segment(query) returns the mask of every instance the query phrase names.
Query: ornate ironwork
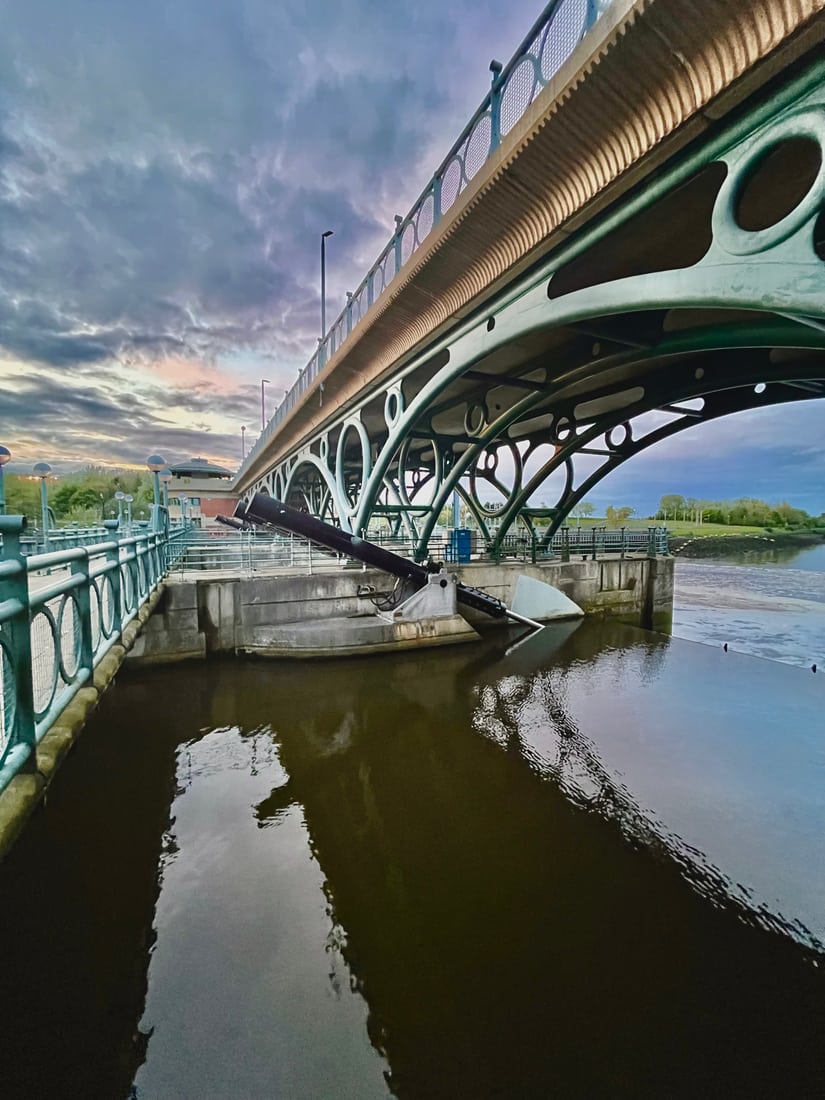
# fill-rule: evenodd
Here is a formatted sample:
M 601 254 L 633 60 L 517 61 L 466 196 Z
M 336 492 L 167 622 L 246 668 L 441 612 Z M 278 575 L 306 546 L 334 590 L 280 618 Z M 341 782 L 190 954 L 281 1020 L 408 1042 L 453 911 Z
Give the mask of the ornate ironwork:
M 169 567 L 186 548 L 187 529 L 178 529 L 167 535 L 146 533 L 136 537 L 24 556 L 21 537 L 24 522 L 21 516 L 2 516 L 0 522 L 3 543 L 0 555 L 0 791 L 21 768 L 33 766 L 35 746 L 80 688 L 90 682 L 95 667 L 121 636 L 122 629 L 135 617 Z M 49 576 L 47 569 L 53 571 L 47 583 L 30 590 L 29 575 Z
M 472 514 L 484 541 L 496 553 L 518 523 L 548 544 L 576 504 L 607 474 L 646 448 L 693 425 L 743 410 L 825 396 L 825 65 L 818 63 L 733 126 L 710 136 L 650 183 L 645 202 L 634 196 L 559 251 L 538 270 L 525 277 L 402 368 L 380 388 L 364 391 L 359 406 L 338 419 L 332 416 L 322 430 L 255 485 L 361 534 L 379 516 L 388 520 L 393 534 L 415 540 L 422 560 L 440 514 L 457 490 Z M 673 199 L 700 179 L 693 216 L 704 254 L 662 262 L 670 243 L 667 223 L 660 224 L 660 256 L 644 242 L 644 263 L 627 227 L 666 200 L 682 216 Z M 575 266 L 591 254 L 612 256 L 616 277 L 583 276 Z M 769 173 L 787 154 L 793 170 Z M 553 497 L 542 507 L 532 502 L 539 489 Z M 631 254 L 619 264 L 610 248 Z

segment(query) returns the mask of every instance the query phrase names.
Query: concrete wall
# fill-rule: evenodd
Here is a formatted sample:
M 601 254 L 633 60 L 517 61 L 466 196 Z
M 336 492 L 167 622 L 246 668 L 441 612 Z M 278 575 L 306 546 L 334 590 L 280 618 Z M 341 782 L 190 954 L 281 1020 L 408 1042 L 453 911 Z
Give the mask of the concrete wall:
M 360 586 L 371 585 L 380 592 L 390 590 L 394 579 L 381 572 L 344 569 L 318 575 L 291 575 L 230 579 L 169 580 L 157 609 L 130 651 L 128 661 L 150 663 L 203 657 L 219 653 L 274 653 L 273 638 L 289 637 L 288 624 L 339 620 L 372 615 L 375 609 L 369 599 L 357 595 Z M 673 560 L 669 558 L 569 562 L 535 565 L 517 563 L 465 565 L 455 569 L 461 581 L 482 589 L 510 604 L 518 577 L 524 574 L 556 586 L 588 613 L 616 616 L 648 627 L 665 628 L 671 615 L 673 590 Z M 472 623 L 491 624 L 490 618 L 468 610 L 465 617 Z
M 481 563 L 464 566 L 457 570 L 460 580 L 486 591 L 500 599 L 509 606 L 512 602 L 518 577 L 526 575 L 553 585 L 575 602 L 588 614 L 603 614 L 621 617 L 649 628 L 661 628 L 668 623 L 672 613 L 674 560 L 668 556 L 652 559 L 624 559 L 614 558 L 533 565 L 522 563 L 507 563 L 500 565 Z M 467 617 L 473 622 L 479 621 L 469 613 Z

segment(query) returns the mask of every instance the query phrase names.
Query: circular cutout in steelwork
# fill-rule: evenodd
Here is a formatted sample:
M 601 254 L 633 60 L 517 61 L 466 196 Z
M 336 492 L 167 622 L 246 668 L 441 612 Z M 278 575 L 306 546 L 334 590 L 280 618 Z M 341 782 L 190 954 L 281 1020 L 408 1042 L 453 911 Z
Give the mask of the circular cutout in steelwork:
M 614 450 L 618 450 L 632 441 L 632 429 L 630 423 L 626 421 L 611 428 L 607 434 L 607 439 L 608 447 Z
M 574 431 L 574 425 L 570 418 L 566 417 L 561 417 L 557 422 L 555 428 L 555 437 L 559 443 L 563 443 L 570 438 Z
M 470 404 L 465 412 L 464 423 L 465 432 L 469 435 L 476 435 L 483 431 L 487 424 L 487 411 L 483 404 Z
M 750 163 L 742 175 L 735 198 L 734 215 L 737 225 L 745 231 L 756 232 L 770 228 L 794 211 L 810 190 L 816 180 L 822 164 L 822 153 L 818 143 L 809 137 L 795 137 L 784 140 L 764 151 L 761 157 Z
M 712 215 L 713 241 L 731 255 L 754 255 L 784 242 L 820 211 L 825 195 L 825 158 L 821 155 L 825 142 L 825 112 L 820 108 L 807 108 L 790 115 L 771 129 L 766 131 L 729 163 L 729 173 L 720 190 Z M 799 197 L 791 184 L 785 195 L 796 196 L 796 202 L 788 212 L 789 197 L 784 203 L 763 201 L 764 210 L 759 211 L 756 199 L 745 201 L 749 186 L 759 179 L 760 166 L 770 164 L 772 155 L 784 146 L 797 150 L 812 146 L 818 151 L 817 168 L 811 179 L 811 172 L 803 173 L 803 183 L 807 180 L 807 187 Z M 763 228 L 758 228 L 767 218 L 770 209 L 770 218 L 779 218 Z

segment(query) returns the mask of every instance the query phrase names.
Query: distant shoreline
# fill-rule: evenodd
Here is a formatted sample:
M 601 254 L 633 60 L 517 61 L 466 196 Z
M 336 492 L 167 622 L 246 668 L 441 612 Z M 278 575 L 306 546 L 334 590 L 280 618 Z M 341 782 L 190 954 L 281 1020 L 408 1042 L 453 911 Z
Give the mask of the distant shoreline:
M 796 532 L 780 532 L 746 535 L 708 535 L 672 536 L 669 541 L 670 552 L 676 556 L 684 558 L 704 558 L 724 556 L 731 553 L 766 550 L 773 548 L 802 548 L 823 543 L 825 539 L 822 534 L 810 531 L 798 531 Z

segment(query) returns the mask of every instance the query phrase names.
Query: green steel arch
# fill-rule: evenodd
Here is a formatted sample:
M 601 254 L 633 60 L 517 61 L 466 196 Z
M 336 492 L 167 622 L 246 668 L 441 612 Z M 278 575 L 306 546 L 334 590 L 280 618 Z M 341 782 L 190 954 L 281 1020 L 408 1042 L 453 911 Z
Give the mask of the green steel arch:
M 643 191 L 629 196 L 590 230 L 374 388 L 276 467 L 281 485 L 301 487 L 300 471 L 312 469 L 328 488 L 323 502 L 309 503 L 353 531 L 363 532 L 377 515 L 389 515 L 413 537 L 422 556 L 441 510 L 456 488 L 465 498 L 485 538 L 495 547 L 517 521 L 531 528 L 539 511 L 529 504 L 531 493 L 561 469 L 565 480 L 552 507 L 544 509 L 548 537 L 598 481 L 640 451 L 692 425 L 742 410 L 825 395 L 825 65 L 819 65 L 785 87 L 782 100 L 757 105 L 725 132 L 701 141 Z M 642 247 L 647 266 L 619 278 L 570 276 L 580 256 L 610 257 L 611 236 L 625 231 L 624 246 L 632 257 L 639 243 L 627 235 L 637 218 L 643 234 L 655 198 L 691 218 L 703 243 L 699 255 L 661 269 L 660 257 Z M 679 211 L 680 189 L 704 178 L 703 207 Z M 494 532 L 488 522 L 494 513 L 478 495 L 485 488 L 504 499 Z M 504 446 L 511 452 L 512 484 L 500 476 L 498 452 Z M 554 450 L 529 477 L 524 468 L 548 444 Z M 791 173 L 770 170 L 791 149 Z M 662 257 L 669 256 L 668 224 L 660 225 Z M 657 412 L 660 422 L 640 427 L 644 416 Z

